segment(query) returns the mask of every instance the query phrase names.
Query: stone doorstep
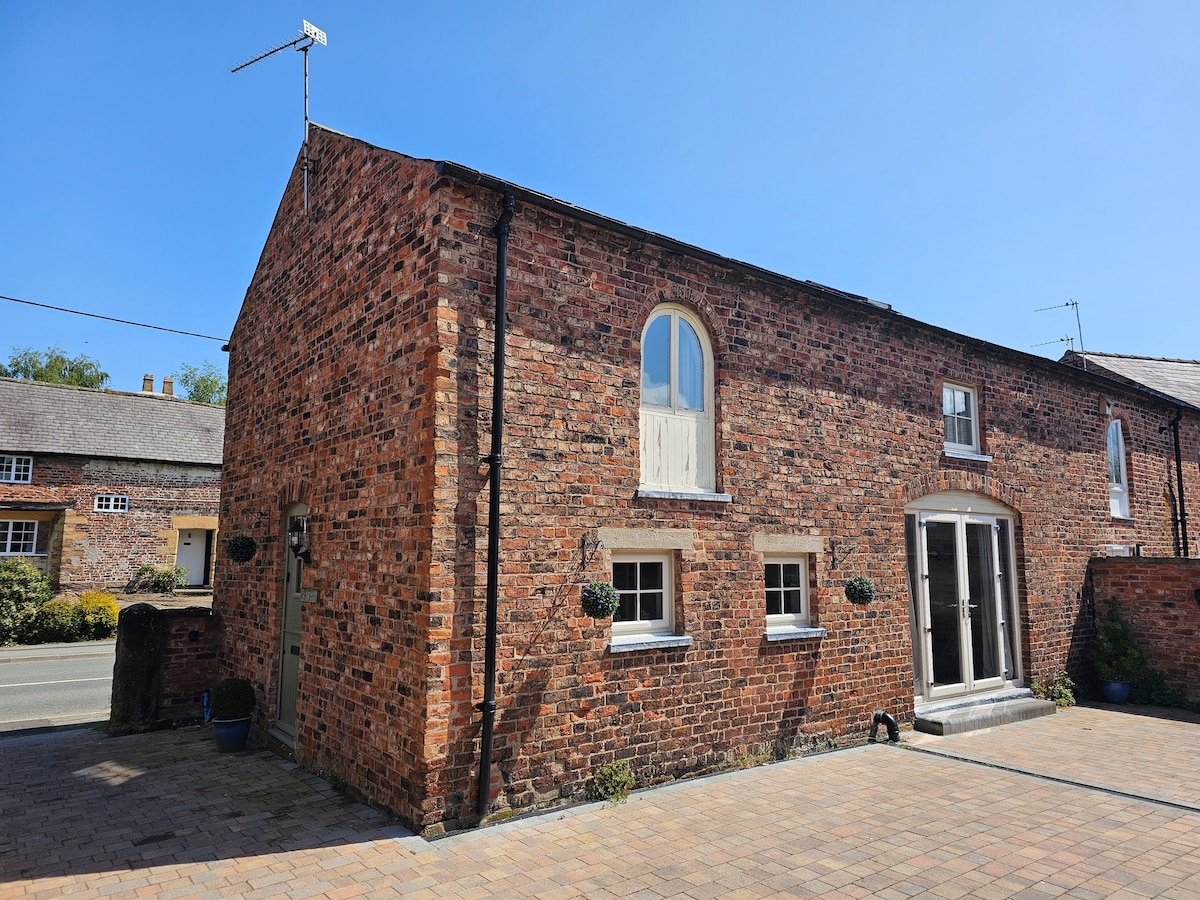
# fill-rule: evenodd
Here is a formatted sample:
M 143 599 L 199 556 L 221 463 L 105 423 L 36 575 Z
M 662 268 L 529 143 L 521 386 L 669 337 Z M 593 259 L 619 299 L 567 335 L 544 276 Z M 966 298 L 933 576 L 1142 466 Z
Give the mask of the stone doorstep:
M 1027 697 L 927 712 L 917 716 L 914 722 L 915 731 L 942 736 L 977 730 L 1024 721 L 1056 713 L 1056 705 L 1051 701 Z

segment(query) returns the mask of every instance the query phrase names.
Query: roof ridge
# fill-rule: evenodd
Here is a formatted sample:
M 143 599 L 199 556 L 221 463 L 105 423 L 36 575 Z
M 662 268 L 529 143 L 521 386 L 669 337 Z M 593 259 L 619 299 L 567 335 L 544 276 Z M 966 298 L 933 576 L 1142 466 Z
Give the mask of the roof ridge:
M 1192 365 L 1200 365 L 1200 360 L 1194 360 L 1178 358 L 1148 356 L 1136 354 L 1127 354 L 1111 353 L 1099 351 L 1086 351 L 1080 355 L 1087 357 L 1097 357 L 1121 359 L 1126 359 L 1145 360 L 1159 362 L 1170 362 L 1187 364 Z

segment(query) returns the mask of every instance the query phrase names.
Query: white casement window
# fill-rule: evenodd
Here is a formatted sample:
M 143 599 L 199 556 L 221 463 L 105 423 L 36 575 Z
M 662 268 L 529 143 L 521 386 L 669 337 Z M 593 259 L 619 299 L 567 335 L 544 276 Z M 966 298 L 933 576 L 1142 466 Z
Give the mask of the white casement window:
M 1129 518 L 1130 513 L 1126 467 L 1126 454 L 1121 419 L 1113 419 L 1108 426 L 1107 439 L 1107 452 L 1110 510 L 1112 517 Z
M 767 630 L 792 627 L 809 623 L 808 589 L 808 568 L 806 556 L 767 556 L 764 563 L 764 580 Z
M 706 329 L 692 312 L 675 304 L 664 304 L 655 309 L 646 324 L 642 337 L 641 393 L 640 410 L 641 481 L 644 488 L 697 493 L 712 492 L 715 488 L 713 355 Z
M 95 496 L 94 511 L 110 512 L 124 512 L 128 511 L 129 505 L 129 499 L 127 495 L 121 494 L 103 494 Z
M 0 520 L 0 556 L 9 555 L 29 555 L 34 554 L 36 547 L 38 522 L 34 521 L 22 521 Z
M 0 455 L 0 482 L 21 483 L 31 483 L 33 458 L 29 456 Z
M 947 451 L 975 454 L 980 453 L 977 395 L 974 388 L 945 382 L 943 389 L 944 446 Z
M 618 595 L 619 605 L 613 617 L 613 634 L 615 640 L 621 637 L 672 634 L 674 597 L 672 586 L 673 568 L 670 554 L 614 553 L 612 559 L 613 586 Z

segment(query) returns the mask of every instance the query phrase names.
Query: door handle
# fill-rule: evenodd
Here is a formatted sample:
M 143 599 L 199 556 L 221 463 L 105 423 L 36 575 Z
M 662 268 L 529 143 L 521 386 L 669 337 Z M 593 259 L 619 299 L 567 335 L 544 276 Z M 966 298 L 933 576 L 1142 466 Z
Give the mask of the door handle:
M 289 654 L 298 656 L 300 652 L 298 645 L 291 645 L 289 648 Z

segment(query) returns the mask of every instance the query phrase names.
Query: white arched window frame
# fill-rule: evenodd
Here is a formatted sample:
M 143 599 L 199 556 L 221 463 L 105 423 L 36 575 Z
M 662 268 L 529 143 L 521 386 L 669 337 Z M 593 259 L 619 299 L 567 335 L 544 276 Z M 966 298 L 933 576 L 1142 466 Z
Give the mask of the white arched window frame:
M 1119 418 L 1113 418 L 1110 422 L 1107 433 L 1107 454 L 1110 510 L 1112 517 L 1125 518 L 1130 517 L 1125 444 L 1122 423 Z
M 641 492 L 712 493 L 715 489 L 713 354 L 707 331 L 700 320 L 686 308 L 675 304 L 664 304 L 654 309 L 642 332 L 641 390 L 640 410 Z

